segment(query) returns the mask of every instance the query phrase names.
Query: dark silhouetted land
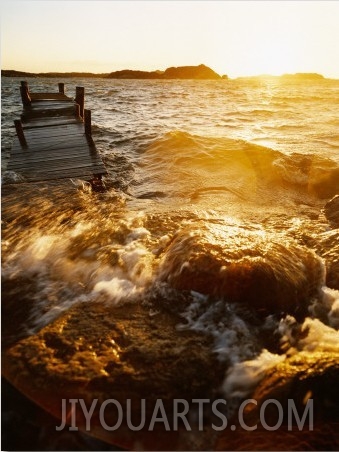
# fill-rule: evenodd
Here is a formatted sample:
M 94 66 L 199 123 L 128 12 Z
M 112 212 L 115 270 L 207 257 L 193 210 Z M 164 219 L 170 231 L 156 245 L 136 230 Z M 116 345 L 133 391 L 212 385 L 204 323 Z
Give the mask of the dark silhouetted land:
M 92 78 L 132 79 L 190 79 L 211 80 L 215 80 L 223 78 L 227 78 L 227 76 L 222 77 L 210 68 L 202 64 L 197 66 L 190 66 L 172 67 L 168 68 L 164 71 L 144 71 L 127 69 L 108 73 L 97 74 L 85 72 L 68 72 L 64 73 L 58 72 L 38 73 L 34 73 L 11 70 L 2 70 L 0 75 L 8 77 L 48 77 L 69 78 L 73 77 Z

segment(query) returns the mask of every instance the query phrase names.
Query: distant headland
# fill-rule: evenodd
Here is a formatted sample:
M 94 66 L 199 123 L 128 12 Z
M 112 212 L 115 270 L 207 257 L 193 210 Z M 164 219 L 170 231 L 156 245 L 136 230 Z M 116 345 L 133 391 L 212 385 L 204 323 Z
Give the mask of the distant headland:
M 124 79 L 179 80 L 229 80 L 228 75 L 220 75 L 204 64 L 196 66 L 188 66 L 170 67 L 163 71 L 159 70 L 153 71 L 147 71 L 126 69 L 107 73 L 73 72 L 57 72 L 35 73 L 13 70 L 1 70 L 1 76 L 6 77 L 29 77 L 36 78 L 40 77 L 49 78 L 93 78 L 116 79 Z M 251 76 L 236 77 L 236 80 L 260 80 L 264 79 L 279 80 L 283 82 L 320 82 L 327 79 L 323 75 L 315 73 L 297 73 L 293 74 L 273 75 L 266 74 Z
M 97 74 L 85 72 L 71 72 L 61 73 L 57 72 L 39 73 L 33 73 L 10 70 L 2 70 L 0 75 L 7 77 L 58 77 L 69 78 L 73 77 L 94 78 L 128 79 L 175 79 L 198 80 L 209 80 L 228 79 L 226 75 L 221 76 L 211 69 L 203 64 L 196 66 L 188 66 L 172 67 L 168 68 L 164 71 L 144 71 L 127 69 L 108 73 Z

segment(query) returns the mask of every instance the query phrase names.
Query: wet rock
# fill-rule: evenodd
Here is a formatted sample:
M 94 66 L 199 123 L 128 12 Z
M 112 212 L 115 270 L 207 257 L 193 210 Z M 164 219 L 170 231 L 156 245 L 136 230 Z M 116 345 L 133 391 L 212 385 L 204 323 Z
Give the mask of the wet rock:
M 158 312 L 154 315 L 149 315 L 149 308 L 141 305 L 130 304 L 118 307 L 97 302 L 81 304 L 73 307 L 52 324 L 45 327 L 37 334 L 23 340 L 5 351 L 2 369 L 7 379 L 17 388 L 60 420 L 62 399 L 84 399 L 88 410 L 94 399 L 98 399 L 98 407 L 108 399 L 115 399 L 125 410 L 127 399 L 131 399 L 134 424 L 140 423 L 143 398 L 146 402 L 146 426 L 141 432 L 133 432 L 123 425 L 117 431 L 111 432 L 102 427 L 98 408 L 93 414 L 89 434 L 101 438 L 109 443 L 132 449 L 136 442 L 145 449 L 188 449 L 195 447 L 188 436 L 179 431 L 165 432 L 162 424 L 148 433 L 147 428 L 157 400 L 161 399 L 170 420 L 173 410 L 173 399 L 186 399 L 213 398 L 223 379 L 225 369 L 211 352 L 211 341 L 208 336 L 191 331 L 180 331 L 176 329 L 177 317 L 167 313 Z M 105 420 L 109 426 L 116 423 L 116 411 L 107 409 Z M 211 447 L 211 439 L 202 431 L 201 436 L 204 450 Z M 85 430 L 84 418 L 78 409 L 76 423 L 79 428 Z
M 312 297 L 316 297 L 324 276 L 321 262 L 314 252 L 285 238 L 280 239 L 261 230 L 248 230 L 244 228 L 215 225 L 210 227 L 192 228 L 181 231 L 174 238 L 165 253 L 160 267 L 159 280 L 168 282 L 172 287 L 181 290 L 195 291 L 217 297 L 223 297 L 229 302 L 246 303 L 264 314 L 280 312 L 287 312 L 302 317 L 307 311 L 307 307 Z
M 257 387 L 252 397 L 258 401 L 258 406 L 250 405 L 253 409 L 247 413 L 248 418 L 257 419 L 261 407 L 266 400 L 273 399 L 279 401 L 284 410 L 287 422 L 288 406 L 288 401 L 292 399 L 299 414 L 303 413 L 306 404 L 309 399 L 313 400 L 313 405 L 314 409 L 313 416 L 314 421 L 339 420 L 339 412 L 338 408 L 339 400 L 339 388 L 337 384 L 339 376 L 339 353 L 319 351 L 321 352 L 301 352 L 280 363 L 276 366 L 267 371 L 265 378 Z M 272 406 L 267 408 L 267 418 L 271 420 L 272 424 L 277 421 L 277 410 Z
M 27 319 L 29 319 L 34 308 L 35 295 L 38 290 L 36 280 L 20 274 L 9 278 L 3 275 L 2 276 L 1 287 L 3 296 L 2 299 L 2 313 L 3 319 L 12 319 L 9 321 L 4 322 L 2 330 L 2 346 L 5 348 L 28 335 Z
M 326 285 L 331 288 L 339 290 L 339 258 L 338 260 L 339 253 L 339 229 L 333 229 L 320 234 L 316 237 L 316 241 L 314 246 L 317 252 L 324 260 L 325 265 L 326 269 Z
M 333 288 L 337 290 L 339 290 L 339 263 L 338 259 L 335 259 L 335 260 L 328 262 L 328 268 L 326 280 L 326 285 L 327 283 L 328 287 Z
M 324 212 L 327 219 L 330 223 L 332 227 L 339 228 L 339 195 L 335 195 L 331 200 L 327 202 L 324 208 Z
M 224 431 L 218 441 L 216 450 L 336 450 L 339 445 L 339 412 L 338 408 L 339 400 L 339 388 L 337 383 L 339 376 L 339 352 L 302 352 L 290 357 L 267 370 L 264 378 L 249 397 L 253 402 L 246 404 L 242 417 L 243 425 L 257 428 L 249 430 L 243 427 L 234 418 L 234 423 L 237 427 L 237 432 Z M 301 421 L 301 429 L 297 424 Z M 306 411 L 305 420 L 302 420 Z M 298 421 L 295 413 L 298 414 Z

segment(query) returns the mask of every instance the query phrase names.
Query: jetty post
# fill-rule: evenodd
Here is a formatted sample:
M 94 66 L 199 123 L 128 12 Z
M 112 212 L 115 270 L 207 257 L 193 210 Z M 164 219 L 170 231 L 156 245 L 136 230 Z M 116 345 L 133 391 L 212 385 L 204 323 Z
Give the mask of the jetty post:
M 80 108 L 79 104 L 76 103 L 75 106 L 75 114 L 76 118 L 80 118 Z
M 92 136 L 91 125 L 91 110 L 85 109 L 84 110 L 84 120 L 85 132 L 86 136 L 90 138 Z
M 21 120 L 14 120 L 16 131 L 20 144 L 22 148 L 26 148 L 28 147 L 26 139 L 24 133 Z
M 21 81 L 20 91 L 22 100 L 23 106 L 27 107 L 31 106 L 31 98 L 29 94 L 29 90 L 27 81 Z
M 58 89 L 60 94 L 65 94 L 64 87 L 64 83 L 58 83 Z
M 77 86 L 76 88 L 76 92 L 75 101 L 80 107 L 80 117 L 83 118 L 84 118 L 84 95 L 85 91 L 84 87 L 81 87 Z

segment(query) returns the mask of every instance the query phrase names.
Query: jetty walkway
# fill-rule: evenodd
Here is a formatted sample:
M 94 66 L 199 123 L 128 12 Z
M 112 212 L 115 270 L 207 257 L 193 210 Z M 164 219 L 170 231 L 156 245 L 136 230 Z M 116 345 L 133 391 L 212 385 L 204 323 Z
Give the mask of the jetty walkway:
M 23 182 L 39 182 L 73 178 L 89 181 L 94 188 L 102 185 L 101 178 L 107 173 L 104 165 L 97 151 L 91 132 L 91 111 L 84 108 L 84 87 L 76 87 L 75 99 L 65 95 L 63 82 L 58 84 L 58 92 L 46 93 L 31 93 L 28 86 L 27 82 L 23 81 L 20 87 L 23 109 L 21 119 L 15 121 L 16 135 L 13 141 L 8 164 L 6 170 L 16 173 Z M 10 180 L 4 184 L 11 184 Z

